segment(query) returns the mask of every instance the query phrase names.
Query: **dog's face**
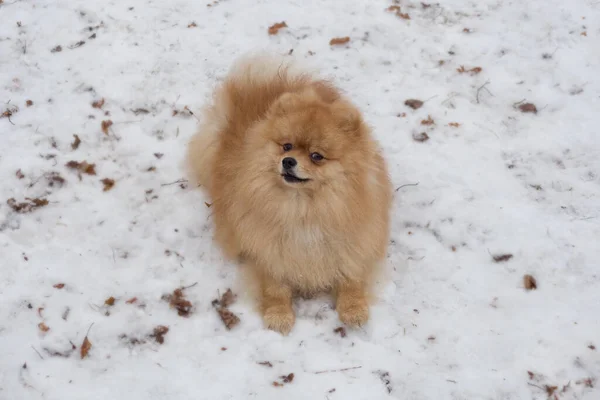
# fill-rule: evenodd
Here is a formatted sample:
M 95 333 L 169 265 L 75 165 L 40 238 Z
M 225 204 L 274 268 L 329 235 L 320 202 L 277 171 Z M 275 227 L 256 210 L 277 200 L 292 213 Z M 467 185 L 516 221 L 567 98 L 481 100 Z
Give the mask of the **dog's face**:
M 277 181 L 280 186 L 302 190 L 314 190 L 326 186 L 338 185 L 355 173 L 361 157 L 358 143 L 362 141 L 363 129 L 361 116 L 353 106 L 339 101 L 325 102 L 314 89 L 294 94 L 284 94 L 271 108 L 264 123 L 260 128 L 260 135 L 268 154 L 264 154 L 264 169 L 267 174 Z

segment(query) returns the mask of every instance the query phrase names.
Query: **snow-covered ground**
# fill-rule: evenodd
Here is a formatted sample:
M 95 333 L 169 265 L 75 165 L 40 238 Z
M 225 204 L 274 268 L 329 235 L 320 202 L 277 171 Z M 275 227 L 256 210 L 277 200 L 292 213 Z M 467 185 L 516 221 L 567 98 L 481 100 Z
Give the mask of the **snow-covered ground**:
M 129 400 L 268 399 L 600 399 L 600 4 L 596 0 L 557 1 L 450 0 L 437 3 L 401 0 L 395 10 L 391 1 L 198 1 L 0 0 L 0 319 L 0 399 L 125 399 Z M 397 189 L 388 262 L 389 272 L 368 325 L 343 337 L 329 298 L 297 301 L 298 324 L 287 338 L 266 329 L 236 280 L 236 266 L 223 261 L 212 240 L 211 216 L 202 193 L 182 182 L 184 149 L 197 124 L 196 112 L 237 55 L 261 48 L 298 57 L 334 79 L 360 105 L 384 148 Z M 228 331 L 211 303 L 229 287 L 241 295 L 230 308 L 241 320 Z M 180 287 L 193 308 L 185 318 L 162 296 Z M 94 163 L 96 176 L 66 166 L 70 161 Z M 162 344 L 151 334 L 157 326 L 169 327 Z M 527 273 L 535 278 L 538 289 L 526 290 L 523 279 Z M 407 99 L 423 99 L 425 105 L 415 110 L 404 104 Z M 269 36 L 268 27 L 283 20 L 288 26 Z M 330 46 L 330 38 L 349 36 L 346 45 Z M 81 349 L 86 334 L 91 346 L 82 360 Z

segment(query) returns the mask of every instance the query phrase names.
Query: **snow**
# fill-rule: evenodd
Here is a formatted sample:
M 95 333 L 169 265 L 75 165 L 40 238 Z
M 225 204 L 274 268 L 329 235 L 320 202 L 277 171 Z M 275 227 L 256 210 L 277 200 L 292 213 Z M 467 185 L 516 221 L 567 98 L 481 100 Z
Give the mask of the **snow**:
M 196 1 L 156 1 L 0 0 L 0 111 L 13 110 L 13 116 L 0 118 L 0 399 L 321 399 L 548 399 L 600 399 L 600 142 L 598 130 L 600 103 L 600 4 L 592 0 L 519 2 L 450 0 L 425 7 L 419 2 L 399 2 L 407 21 L 386 10 L 392 3 L 385 1 L 298 2 L 225 0 L 208 4 Z M 369 324 L 342 337 L 334 331 L 340 324 L 328 298 L 296 301 L 297 324 L 288 338 L 263 329 L 260 317 L 237 281 L 236 265 L 224 262 L 212 239 L 210 210 L 202 193 L 176 181 L 185 177 L 182 161 L 186 143 L 197 127 L 196 112 L 237 56 L 261 48 L 303 59 L 337 82 L 361 108 L 383 146 L 396 190 L 387 280 L 383 281 Z M 230 308 L 242 321 L 228 332 L 210 302 L 230 287 L 241 296 Z M 179 316 L 161 296 L 197 283 L 183 291 L 194 307 L 188 318 Z M 28 213 L 15 213 L 5 201 L 44 197 L 50 204 Z M 78 174 L 64 166 L 70 160 L 94 163 L 97 175 Z M 159 325 L 170 327 L 162 345 L 147 336 Z M 526 291 L 522 284 L 525 273 L 536 277 L 538 290 Z M 45 173 L 56 171 L 67 181 L 50 187 Z M 410 97 L 426 101 L 422 108 L 414 111 L 403 104 Z M 92 347 L 83 360 L 79 350 L 87 331 Z M 288 27 L 269 37 L 268 26 L 285 20 Z M 350 36 L 348 45 L 329 47 L 330 38 Z M 538 113 L 522 113 L 518 107 L 526 102 L 536 104 Z M 273 382 L 292 372 L 295 379 L 276 388 Z M 459 66 L 483 68 L 479 74 L 457 72 Z M 114 189 L 103 191 L 103 178 L 115 179 Z M 114 121 L 106 136 L 101 129 L 103 119 Z M 83 141 L 75 151 L 70 147 L 76 133 Z M 495 262 L 492 256 L 513 254 L 509 261 Z M 412 138 L 425 131 L 430 139 L 419 143 Z M 104 97 L 102 111 L 90 105 Z M 114 306 L 103 305 L 110 296 L 117 298 Z M 51 329 L 44 333 L 37 326 L 43 322 Z M 434 125 L 420 125 L 430 115 Z

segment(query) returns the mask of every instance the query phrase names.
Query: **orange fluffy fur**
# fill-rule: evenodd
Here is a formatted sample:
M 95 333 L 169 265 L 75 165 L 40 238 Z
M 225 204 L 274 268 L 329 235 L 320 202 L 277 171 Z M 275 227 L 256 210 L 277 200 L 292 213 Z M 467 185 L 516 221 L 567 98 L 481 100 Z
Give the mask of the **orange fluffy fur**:
M 262 316 L 268 328 L 287 334 L 294 325 L 293 296 L 329 292 L 334 294 L 339 318 L 349 326 L 359 326 L 367 322 L 369 315 L 368 296 L 375 273 L 386 255 L 392 192 L 385 162 L 360 112 L 330 83 L 269 56 L 259 55 L 243 59 L 235 65 L 215 92 L 213 100 L 204 110 L 202 126 L 189 145 L 187 159 L 192 177 L 212 199 L 216 241 L 228 257 L 241 262 L 258 285 Z M 282 168 L 282 160 L 287 157 L 295 158 L 297 164 L 290 172 Z

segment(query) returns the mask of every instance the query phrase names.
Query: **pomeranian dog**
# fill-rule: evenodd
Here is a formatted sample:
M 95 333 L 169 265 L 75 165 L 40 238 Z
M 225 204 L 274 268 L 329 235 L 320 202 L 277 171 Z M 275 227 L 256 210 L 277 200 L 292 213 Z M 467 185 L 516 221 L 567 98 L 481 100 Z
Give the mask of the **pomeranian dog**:
M 340 321 L 351 327 L 361 326 L 368 321 L 371 290 L 374 276 L 385 257 L 389 236 L 389 226 L 392 191 L 386 164 L 377 144 L 357 108 L 332 84 L 275 57 L 262 54 L 245 57 L 234 66 L 216 90 L 212 102 L 204 108 L 201 129 L 192 139 L 187 150 L 187 163 L 192 177 L 211 199 L 216 241 L 230 259 L 237 260 L 246 268 L 257 285 L 260 309 L 266 327 L 284 334 L 289 333 L 296 321 L 292 301 L 294 296 L 311 296 L 320 292 L 332 292 Z

